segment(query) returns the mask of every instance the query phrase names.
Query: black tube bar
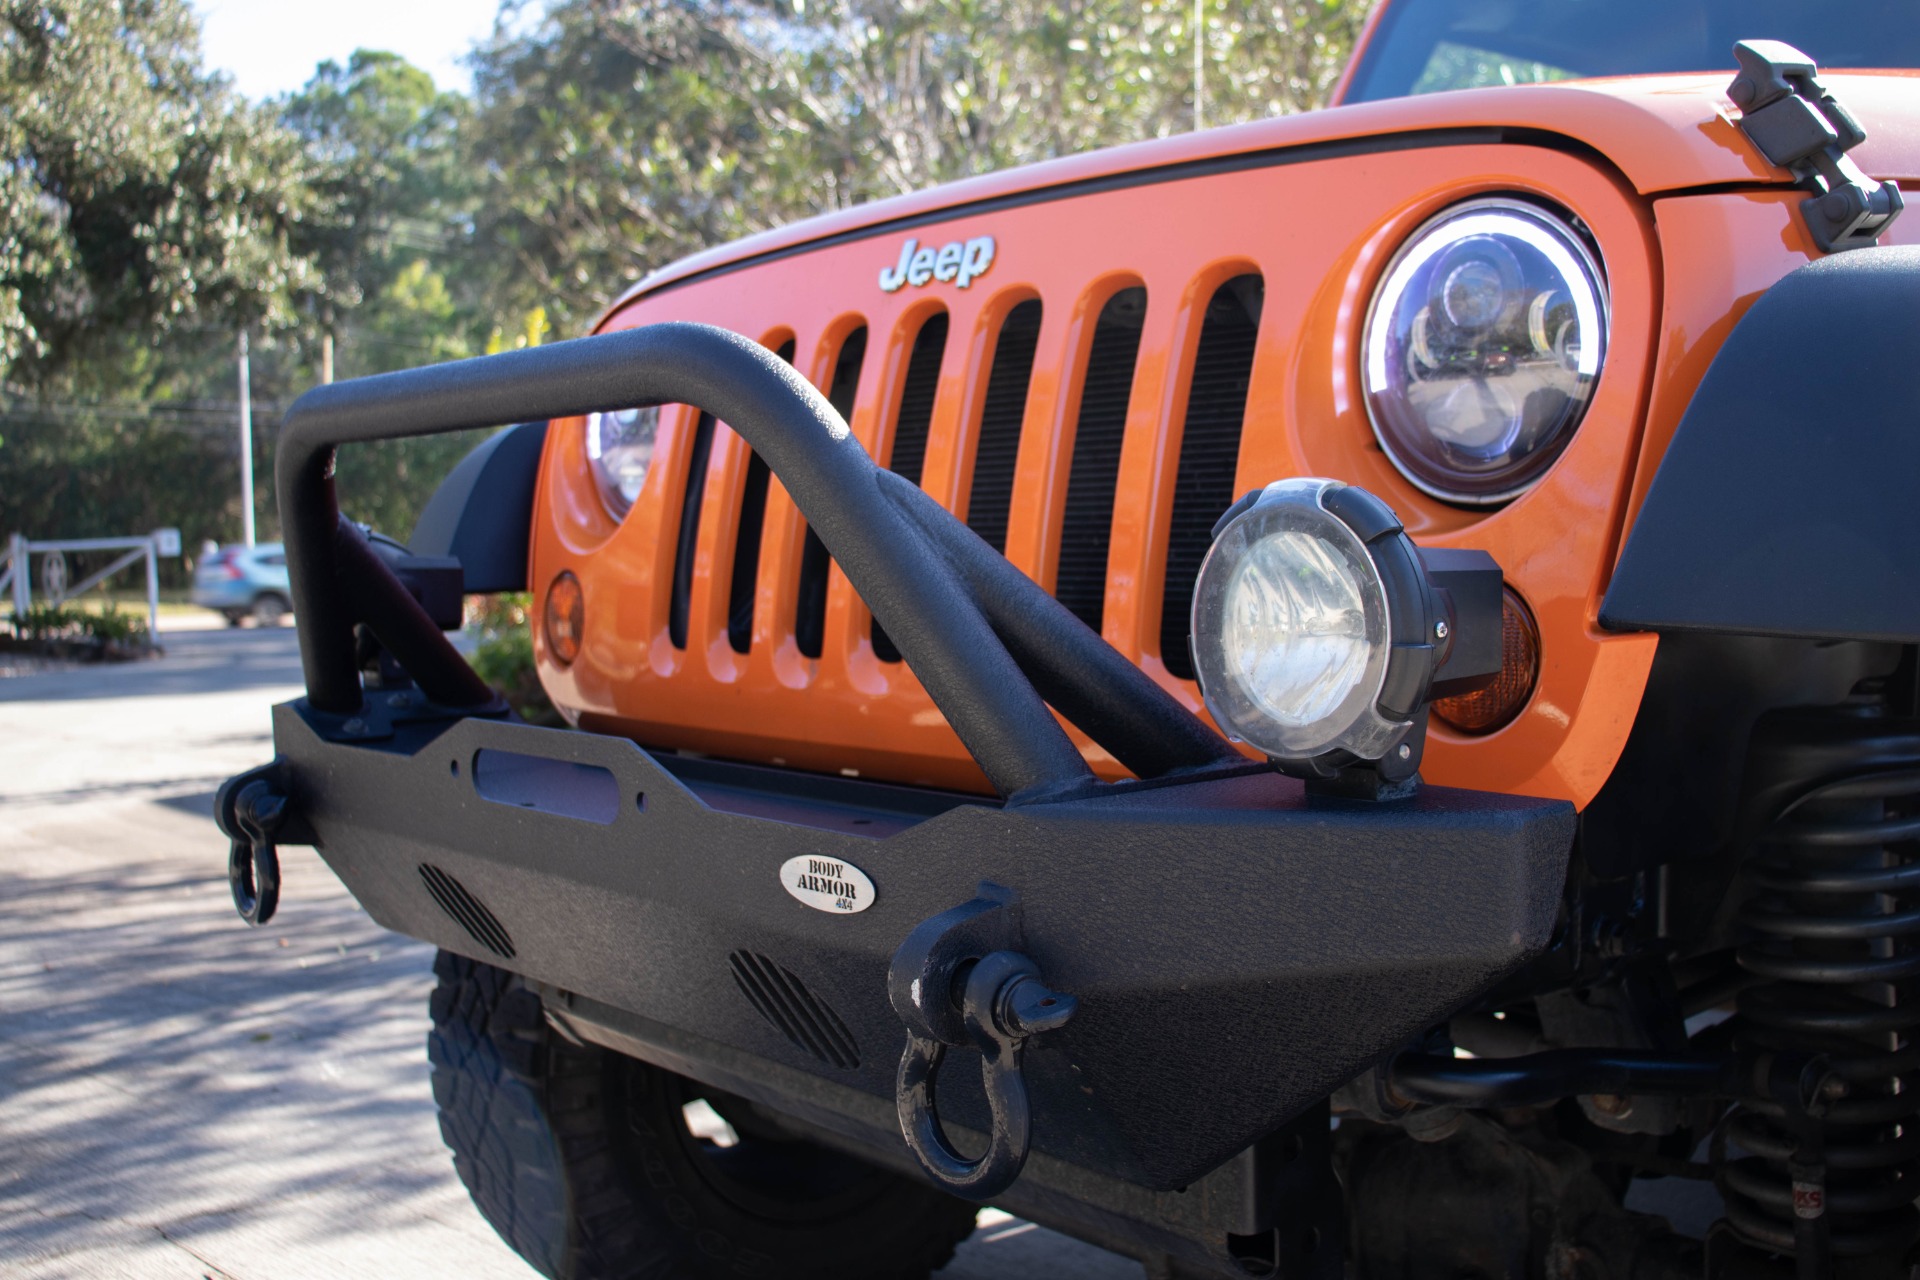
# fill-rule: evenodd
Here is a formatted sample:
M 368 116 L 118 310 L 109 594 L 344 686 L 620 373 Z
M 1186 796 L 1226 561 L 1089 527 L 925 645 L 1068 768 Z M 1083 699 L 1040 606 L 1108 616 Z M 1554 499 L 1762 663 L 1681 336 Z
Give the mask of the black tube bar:
M 334 547 L 337 573 L 356 616 L 372 628 L 429 699 L 444 706 L 474 708 L 490 705 L 505 706 L 496 693 L 449 644 L 444 633 L 410 592 L 397 580 L 357 527 L 343 516 L 337 518 Z
M 339 444 L 450 431 L 659 403 L 689 403 L 728 423 L 752 445 L 782 482 L 995 787 L 1010 800 L 1071 794 L 1092 785 L 1092 773 L 989 622 L 962 576 L 933 546 L 920 518 L 910 518 L 885 493 L 884 476 L 818 390 L 757 343 L 713 326 L 671 323 L 318 387 L 301 396 L 287 415 L 275 471 L 309 700 L 317 710 L 349 715 L 362 700 L 350 639 L 356 591 L 343 584 L 334 536 L 339 516 L 333 481 L 333 453 Z M 1057 671 L 1129 670 L 1127 697 L 1145 677 L 1085 628 L 1050 636 L 1049 685 L 1057 685 Z M 1099 740 L 1119 758 L 1166 759 L 1201 765 L 1226 746 L 1196 750 L 1211 732 L 1173 703 L 1192 725 L 1176 735 L 1183 747 L 1157 753 L 1130 742 Z M 1142 721 L 1094 716 L 1110 738 L 1153 725 L 1166 732 L 1164 706 Z M 1068 683 L 1085 692 L 1092 675 Z
M 1475 1108 L 1534 1105 L 1578 1095 L 1740 1095 L 1746 1086 L 1742 1060 L 1734 1054 L 1659 1053 L 1654 1051 L 1563 1049 L 1510 1058 L 1461 1058 L 1424 1054 L 1401 1054 L 1388 1069 L 1388 1089 L 1408 1102 Z
M 884 470 L 879 476 L 884 491 L 905 510 L 962 577 L 989 622 L 1043 699 L 1140 777 L 1157 777 L 1178 771 L 1251 763 L 1161 686 L 915 484 Z

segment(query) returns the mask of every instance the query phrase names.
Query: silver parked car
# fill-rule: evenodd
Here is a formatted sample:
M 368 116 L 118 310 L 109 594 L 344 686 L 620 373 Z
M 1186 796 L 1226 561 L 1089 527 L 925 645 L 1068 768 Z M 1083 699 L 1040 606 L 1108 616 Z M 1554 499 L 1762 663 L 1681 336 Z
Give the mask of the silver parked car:
M 201 558 L 196 568 L 191 595 L 191 603 L 218 611 L 226 617 L 230 625 L 237 626 L 250 616 L 259 626 L 277 626 L 292 610 L 285 551 L 280 543 L 264 543 L 250 547 L 237 544 L 217 549 Z

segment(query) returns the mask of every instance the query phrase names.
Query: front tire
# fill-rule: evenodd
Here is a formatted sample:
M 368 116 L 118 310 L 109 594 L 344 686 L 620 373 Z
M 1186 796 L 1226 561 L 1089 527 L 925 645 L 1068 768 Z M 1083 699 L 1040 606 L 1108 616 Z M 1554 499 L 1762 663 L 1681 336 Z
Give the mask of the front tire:
M 460 1176 L 482 1214 L 516 1252 L 552 1280 L 917 1280 L 945 1264 L 973 1227 L 974 1207 L 914 1182 L 783 1133 L 749 1106 L 671 1073 L 602 1048 L 570 1044 L 547 1025 L 537 996 L 506 971 L 442 951 L 437 958 L 429 1053 L 442 1133 Z M 702 1100 L 726 1118 L 736 1140 L 725 1147 L 690 1130 L 687 1107 Z
M 258 627 L 266 628 L 279 626 L 289 610 L 288 602 L 281 596 L 271 593 L 263 593 L 252 601 L 251 615 Z

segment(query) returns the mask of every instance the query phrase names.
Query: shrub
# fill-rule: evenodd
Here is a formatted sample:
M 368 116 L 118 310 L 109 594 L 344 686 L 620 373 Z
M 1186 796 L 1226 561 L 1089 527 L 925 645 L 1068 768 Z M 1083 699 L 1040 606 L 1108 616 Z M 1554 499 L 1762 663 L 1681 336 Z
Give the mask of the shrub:
M 65 606 L 40 605 L 30 608 L 25 615 L 15 614 L 10 620 L 14 636 L 23 641 L 90 641 L 100 645 L 127 648 L 145 647 L 149 642 L 148 627 L 144 619 L 135 614 L 122 612 L 110 603 L 104 611 L 96 612 Z
M 475 598 L 468 606 L 468 628 L 476 634 L 476 647 L 471 660 L 475 671 L 506 698 L 513 710 L 529 723 L 556 727 L 564 723 L 546 696 L 535 671 L 529 616 L 530 598 L 526 593 L 504 593 Z

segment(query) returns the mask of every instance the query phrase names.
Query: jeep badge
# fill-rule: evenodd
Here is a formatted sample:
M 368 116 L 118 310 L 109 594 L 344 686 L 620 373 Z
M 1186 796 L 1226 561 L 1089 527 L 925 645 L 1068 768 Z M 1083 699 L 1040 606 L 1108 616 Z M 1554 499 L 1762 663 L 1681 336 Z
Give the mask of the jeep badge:
M 990 268 L 995 256 L 997 245 L 990 235 L 964 241 L 952 241 L 938 248 L 922 247 L 915 238 L 904 242 L 897 265 L 880 270 L 879 283 L 882 290 L 889 293 L 896 292 L 905 285 L 920 287 L 932 281 L 950 282 L 963 289 Z

